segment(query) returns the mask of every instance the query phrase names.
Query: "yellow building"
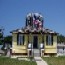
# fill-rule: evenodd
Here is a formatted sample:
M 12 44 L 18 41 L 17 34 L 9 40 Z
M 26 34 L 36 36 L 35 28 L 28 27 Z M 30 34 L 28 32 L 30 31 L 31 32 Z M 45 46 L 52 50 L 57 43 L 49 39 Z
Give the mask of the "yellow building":
M 11 31 L 12 35 L 12 56 L 16 56 L 14 55 L 21 56 L 25 56 L 23 57 L 30 56 L 39 56 L 52 55 L 56 55 L 57 53 L 57 33 L 49 29 L 45 29 L 43 26 L 43 21 L 44 23 L 43 18 L 40 14 L 36 13 L 29 13 L 26 18 L 26 24 L 24 28 Z

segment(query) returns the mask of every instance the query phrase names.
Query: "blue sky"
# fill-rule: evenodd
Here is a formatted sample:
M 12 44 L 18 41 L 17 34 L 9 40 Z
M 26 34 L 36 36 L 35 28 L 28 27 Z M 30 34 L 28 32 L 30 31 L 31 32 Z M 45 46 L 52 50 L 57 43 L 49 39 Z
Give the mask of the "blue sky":
M 61 34 L 65 35 L 65 28 L 64 30 L 65 26 L 65 0 L 0 0 L 0 28 L 2 25 L 5 30 L 4 31 L 4 35 L 8 35 L 11 34 L 10 31 L 18 28 L 23 28 L 21 27 L 25 26 L 25 18 L 28 13 L 33 12 L 38 12 L 42 14 L 44 19 L 44 27 L 47 28 L 51 29 Z

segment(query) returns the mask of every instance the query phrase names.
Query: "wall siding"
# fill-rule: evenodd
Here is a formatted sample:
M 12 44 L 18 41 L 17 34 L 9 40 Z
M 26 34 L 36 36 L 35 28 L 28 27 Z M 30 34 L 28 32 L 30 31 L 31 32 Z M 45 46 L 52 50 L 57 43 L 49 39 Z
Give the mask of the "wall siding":
M 12 34 L 13 38 L 12 39 L 12 53 L 27 53 L 27 49 L 28 41 L 28 35 L 26 33 L 25 36 L 24 39 L 25 37 L 24 44 L 25 45 L 17 45 L 17 34 Z M 53 38 L 53 45 L 49 46 L 51 45 L 46 45 L 46 34 L 44 34 L 44 53 L 57 53 L 57 35 L 54 35 Z M 39 44 L 42 42 L 42 35 L 40 34 L 36 36 L 38 36 L 38 46 L 40 46 Z M 29 42 L 33 43 L 33 35 L 29 35 Z M 39 48 L 40 47 L 38 47 L 38 48 Z
M 44 35 L 45 47 L 45 53 L 57 53 L 57 36 L 55 34 L 53 37 L 53 45 L 46 45 L 46 35 Z
M 28 38 L 26 34 L 25 36 L 24 45 L 17 45 L 17 34 L 12 34 L 13 37 L 12 42 L 12 53 L 27 53 L 27 46 L 28 40 L 27 42 Z

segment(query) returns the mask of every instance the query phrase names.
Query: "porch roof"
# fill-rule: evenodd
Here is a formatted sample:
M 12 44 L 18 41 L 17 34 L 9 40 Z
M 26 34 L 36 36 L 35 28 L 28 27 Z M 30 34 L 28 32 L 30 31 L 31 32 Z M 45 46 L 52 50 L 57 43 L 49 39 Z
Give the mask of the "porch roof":
M 49 34 L 59 34 L 54 31 L 49 29 L 41 28 L 42 29 L 38 29 L 30 27 L 23 27 L 25 28 L 17 29 L 10 32 L 12 33 L 16 33 L 29 34 L 29 33 L 36 34 L 44 34 L 42 33 Z

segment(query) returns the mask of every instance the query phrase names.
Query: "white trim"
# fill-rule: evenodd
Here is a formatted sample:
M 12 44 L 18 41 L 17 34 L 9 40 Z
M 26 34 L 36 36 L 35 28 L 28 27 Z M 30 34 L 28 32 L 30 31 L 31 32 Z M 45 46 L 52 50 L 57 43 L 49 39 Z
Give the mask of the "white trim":
M 18 41 L 18 45 L 22 44 L 20 45 L 22 45 L 24 41 L 23 42 L 23 37 L 24 35 L 23 34 L 19 34 Z

